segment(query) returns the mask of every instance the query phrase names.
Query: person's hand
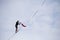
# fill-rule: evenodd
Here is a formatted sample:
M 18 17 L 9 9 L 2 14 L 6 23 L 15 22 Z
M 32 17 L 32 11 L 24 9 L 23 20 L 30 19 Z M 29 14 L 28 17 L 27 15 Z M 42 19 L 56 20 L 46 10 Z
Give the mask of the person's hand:
M 23 27 L 27 27 L 26 26 L 22 24 Z

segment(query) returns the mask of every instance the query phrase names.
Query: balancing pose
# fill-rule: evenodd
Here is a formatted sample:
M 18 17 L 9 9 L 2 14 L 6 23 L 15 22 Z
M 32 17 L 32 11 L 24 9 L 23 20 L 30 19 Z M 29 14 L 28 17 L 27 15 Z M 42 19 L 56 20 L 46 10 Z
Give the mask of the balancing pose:
M 27 27 L 22 23 L 18 21 L 20 20 L 17 20 L 15 26 L 16 30 L 15 31 L 16 34 L 18 31 L 18 25 L 22 25 L 23 27 Z

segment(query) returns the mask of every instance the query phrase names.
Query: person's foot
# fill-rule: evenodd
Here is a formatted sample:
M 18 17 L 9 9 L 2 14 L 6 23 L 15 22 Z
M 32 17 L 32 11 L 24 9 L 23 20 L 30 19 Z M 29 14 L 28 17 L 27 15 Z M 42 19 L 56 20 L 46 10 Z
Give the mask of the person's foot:
M 17 30 L 14 32 L 17 33 L 19 31 Z

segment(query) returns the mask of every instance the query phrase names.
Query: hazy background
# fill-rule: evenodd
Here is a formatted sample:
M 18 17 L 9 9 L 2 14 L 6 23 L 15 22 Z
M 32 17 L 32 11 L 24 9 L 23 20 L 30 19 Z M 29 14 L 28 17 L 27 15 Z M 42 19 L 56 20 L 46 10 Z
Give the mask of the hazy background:
M 10 40 L 60 40 L 60 0 L 0 0 L 0 40 L 8 40 L 10 37 Z M 11 34 L 12 36 L 15 32 L 15 24 L 16 20 L 18 20 L 23 23 L 28 27 L 24 28 L 20 25 L 20 27 L 19 25 L 20 30 L 15 36 L 11 37 Z M 37 14 L 32 18 L 32 15 L 38 10 Z

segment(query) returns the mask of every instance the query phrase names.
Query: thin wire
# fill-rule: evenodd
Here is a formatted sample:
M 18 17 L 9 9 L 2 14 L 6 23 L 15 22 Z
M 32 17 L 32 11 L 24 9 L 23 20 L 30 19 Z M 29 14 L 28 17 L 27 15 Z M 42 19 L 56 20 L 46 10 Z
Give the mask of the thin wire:
M 43 6 L 46 0 L 44 0 L 41 5 L 42 6 Z
M 20 28 L 17 33 L 13 33 L 13 35 L 12 35 L 7 39 L 10 40 L 10 38 L 11 38 L 17 34 L 20 30 Z
M 38 10 L 36 10 L 36 11 L 31 17 L 28 21 L 28 24 L 32 19 L 36 14 L 37 14 Z
M 32 16 L 32 18 L 36 15 L 39 10 L 40 9 L 36 10 L 36 11 Z M 44 0 L 41 5 L 42 6 L 43 6 L 46 0 Z
M 38 10 L 31 16 L 34 17 L 35 16 L 38 11 Z
M 36 15 L 39 10 L 38 8 L 36 11 L 31 17 L 28 22 L 30 22 L 35 15 L 36 17 Z M 41 5 L 42 6 L 43 6 L 46 0 L 44 0 Z
M 32 16 L 29 21 L 31 21 L 32 18 L 36 15 L 39 10 L 39 8 Z M 14 33 L 11 37 L 10 36 L 8 40 L 10 40 L 10 38 L 11 38 L 17 33 Z M 40 5 L 43 6 L 46 0 L 44 0 L 42 4 Z M 19 32 L 19 31 L 18 30 L 18 32 Z
M 10 38 L 12 38 L 16 33 L 13 34 L 13 35 L 8 38 L 8 40 L 10 40 Z

